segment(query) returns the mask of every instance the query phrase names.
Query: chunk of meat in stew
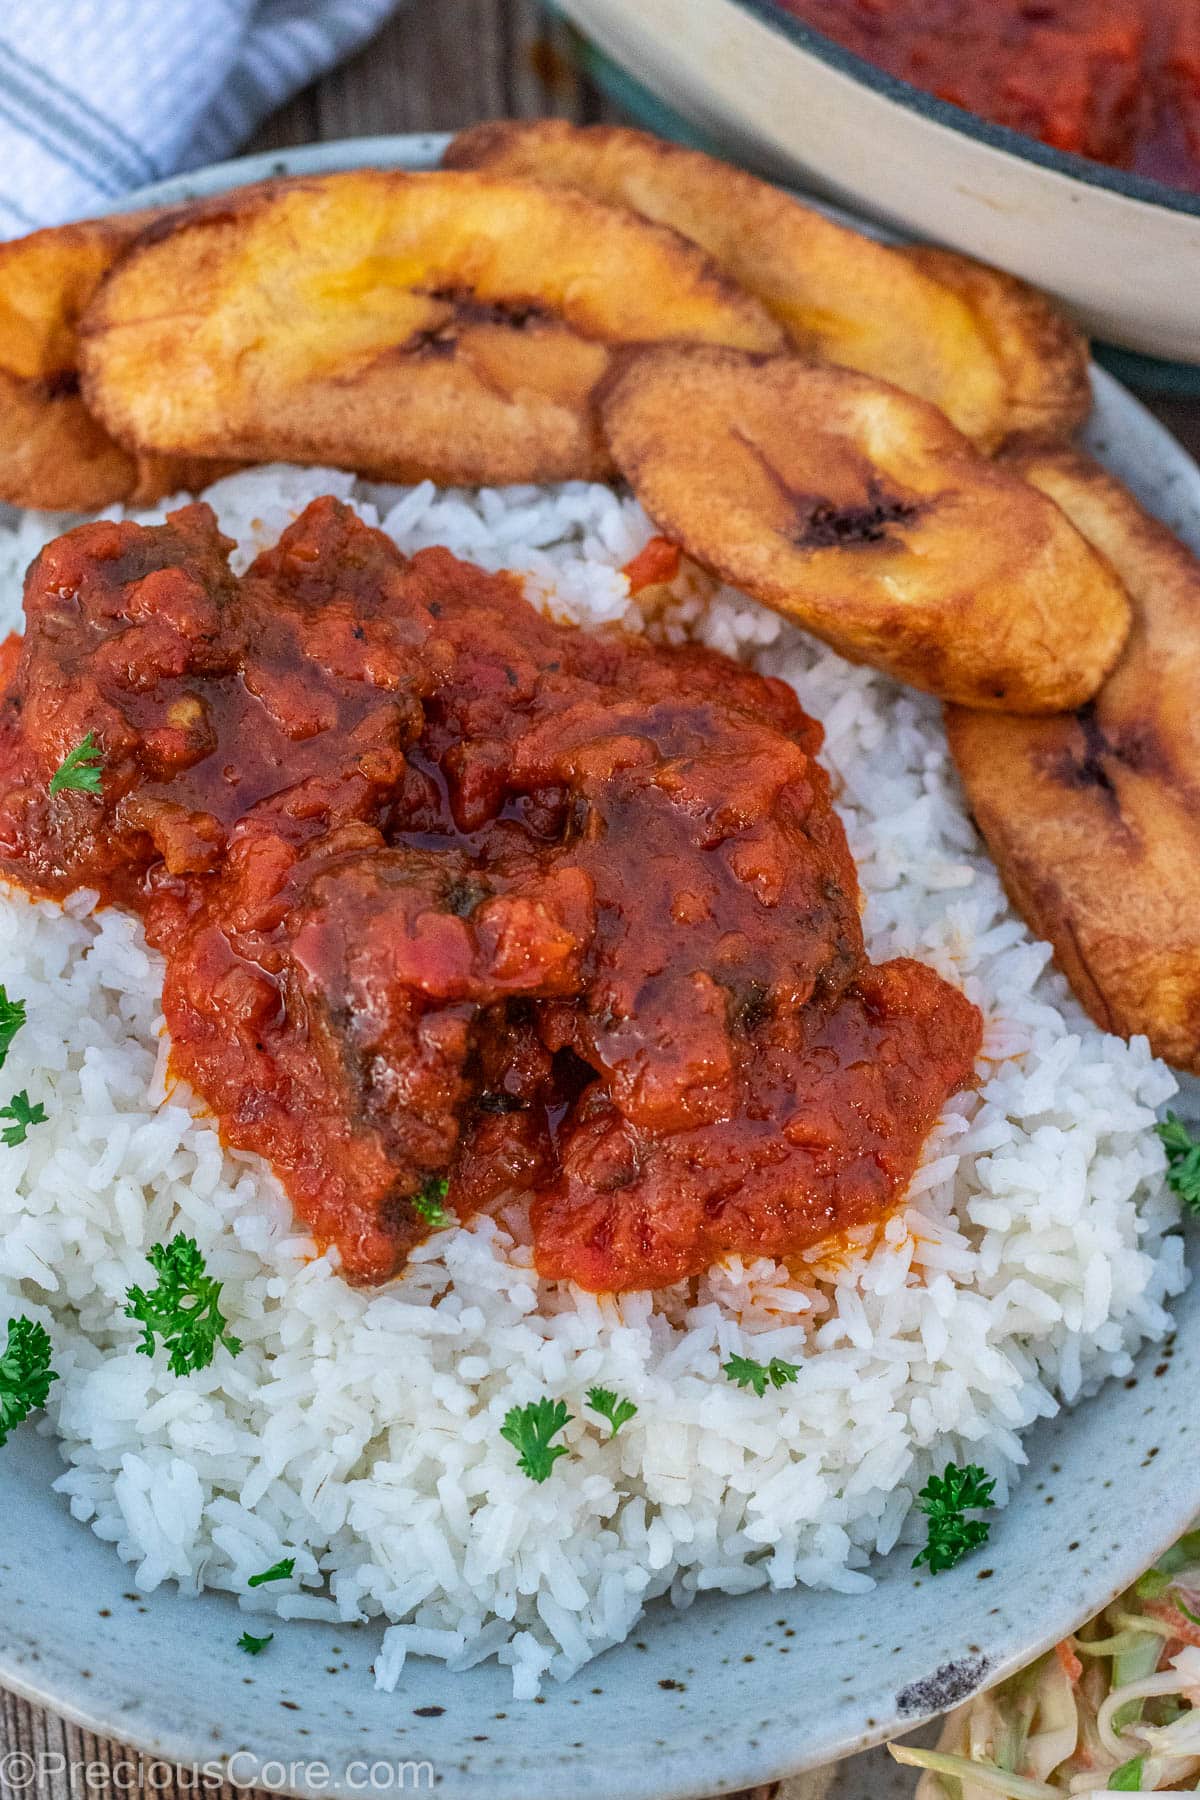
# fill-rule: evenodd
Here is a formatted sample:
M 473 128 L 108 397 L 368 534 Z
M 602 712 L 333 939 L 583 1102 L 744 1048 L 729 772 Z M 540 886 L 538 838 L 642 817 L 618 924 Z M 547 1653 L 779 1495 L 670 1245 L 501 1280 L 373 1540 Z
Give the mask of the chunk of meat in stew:
M 530 1195 L 538 1270 L 598 1290 L 661 1286 L 700 1272 L 722 1253 L 787 1255 L 884 1214 L 900 1197 L 945 1098 L 970 1080 L 982 1028 L 976 1008 L 926 966 L 905 959 L 874 968 L 864 954 L 855 870 L 817 756 L 822 734 L 787 687 L 702 648 L 659 649 L 624 631 L 589 633 L 541 616 L 512 577 L 488 574 L 435 549 L 410 560 L 330 498 L 315 502 L 239 581 L 210 509 L 191 505 L 157 528 L 108 523 L 80 527 L 46 548 L 27 577 L 27 629 L 0 705 L 0 868 L 31 891 L 60 896 L 85 885 L 139 916 L 163 958 L 173 1069 L 208 1101 L 228 1142 L 266 1156 L 319 1240 L 337 1245 L 348 1276 L 363 1282 L 389 1277 L 428 1228 L 414 1202 L 432 1176 L 449 1180 L 448 1204 L 462 1218 L 517 1193 Z M 48 791 L 56 767 L 91 732 L 103 758 L 102 792 Z

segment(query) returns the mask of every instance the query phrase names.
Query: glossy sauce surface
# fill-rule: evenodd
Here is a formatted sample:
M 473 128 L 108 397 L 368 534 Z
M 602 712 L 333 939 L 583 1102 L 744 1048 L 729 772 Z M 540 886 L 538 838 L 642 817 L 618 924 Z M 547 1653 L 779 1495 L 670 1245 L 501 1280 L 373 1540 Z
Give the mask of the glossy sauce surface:
M 1200 192 L 1200 7 L 1192 0 L 776 0 L 787 11 L 884 70 L 966 110 L 1062 149 L 1155 178 L 1179 188 Z
M 428 1228 L 414 1201 L 431 1179 L 448 1180 L 447 1206 L 461 1218 L 519 1192 L 529 1193 L 538 1269 L 597 1290 L 663 1285 L 700 1272 L 724 1251 L 782 1256 L 884 1214 L 901 1193 L 945 1097 L 970 1080 L 982 1028 L 976 1008 L 923 964 L 902 960 L 873 968 L 863 950 L 855 870 L 816 755 L 821 735 L 788 688 L 701 648 L 656 649 L 630 633 L 586 633 L 537 614 L 512 577 L 486 574 L 437 549 L 407 560 L 336 501 L 316 501 L 239 582 L 207 506 L 183 508 L 161 529 L 109 523 L 80 527 L 43 551 L 26 581 L 27 630 L 0 706 L 0 867 L 22 885 L 56 896 L 85 885 L 139 914 L 166 961 L 164 1002 L 175 1068 L 209 1103 L 228 1142 L 266 1156 L 320 1241 L 336 1243 L 351 1279 L 385 1279 Z M 103 756 L 103 792 L 48 792 L 54 769 L 90 731 Z

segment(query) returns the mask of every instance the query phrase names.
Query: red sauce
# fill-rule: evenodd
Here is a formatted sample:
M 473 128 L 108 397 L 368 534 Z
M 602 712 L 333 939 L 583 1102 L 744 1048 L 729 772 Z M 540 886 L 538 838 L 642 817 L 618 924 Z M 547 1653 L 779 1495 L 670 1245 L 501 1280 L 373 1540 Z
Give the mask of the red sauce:
M 777 0 L 786 10 L 877 66 L 948 102 L 1059 148 L 1200 193 L 1200 7 L 1195 0 Z
M 436 549 L 408 561 L 332 499 L 316 502 L 240 582 L 207 506 L 183 508 L 161 529 L 109 523 L 81 527 L 45 549 L 26 580 L 27 632 L 0 709 L 0 867 L 31 890 L 60 895 L 85 884 L 140 915 L 163 956 L 173 1066 L 212 1106 L 228 1142 L 266 1156 L 320 1240 L 336 1243 L 352 1279 L 386 1278 L 428 1228 L 413 1201 L 432 1176 L 450 1182 L 446 1204 L 463 1218 L 515 1191 L 530 1194 L 538 1269 L 598 1290 L 661 1285 L 699 1272 L 723 1252 L 786 1254 L 883 1214 L 898 1199 L 945 1097 L 970 1079 L 982 1027 L 977 1010 L 927 967 L 904 959 L 874 968 L 864 954 L 853 865 L 818 762 L 820 732 L 787 688 L 702 649 L 658 650 L 627 633 L 589 634 L 543 619 L 509 576 L 488 575 Z M 90 730 L 103 754 L 103 793 L 47 792 L 53 771 Z
M 681 556 L 679 547 L 664 537 L 655 536 L 650 538 L 641 551 L 625 566 L 624 573 L 629 583 L 630 593 L 635 596 L 647 588 L 672 581 L 679 571 Z

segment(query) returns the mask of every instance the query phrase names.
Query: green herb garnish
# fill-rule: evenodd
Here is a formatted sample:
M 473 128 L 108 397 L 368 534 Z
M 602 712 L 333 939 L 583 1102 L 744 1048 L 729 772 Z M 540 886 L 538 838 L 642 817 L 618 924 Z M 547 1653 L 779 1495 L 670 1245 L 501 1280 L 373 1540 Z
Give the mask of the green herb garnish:
M 448 1193 L 449 1183 L 446 1178 L 429 1177 L 411 1201 L 414 1209 L 425 1224 L 433 1230 L 451 1223 L 451 1216 L 445 1208 L 443 1203 Z
M 1155 1127 L 1166 1152 L 1168 1166 L 1167 1183 L 1190 1213 L 1200 1214 L 1200 1141 L 1194 1139 L 1187 1127 L 1173 1112 L 1168 1112 L 1165 1119 Z
M 1109 1774 L 1106 1783 L 1107 1791 L 1127 1791 L 1138 1792 L 1142 1791 L 1142 1780 L 1146 1758 L 1144 1753 L 1123 1764 Z
M 500 1434 L 518 1450 L 518 1466 L 533 1482 L 542 1483 L 548 1478 L 557 1459 L 570 1453 L 565 1445 L 552 1445 L 550 1440 L 572 1419 L 564 1401 L 544 1397 L 521 1407 L 516 1405 L 507 1412 Z
M 71 750 L 52 776 L 48 790 L 52 796 L 64 790 L 75 790 L 98 794 L 102 791 L 102 756 L 96 744 L 94 733 L 89 732 L 79 745 Z
M 45 1406 L 51 1383 L 59 1378 L 51 1368 L 52 1346 L 49 1336 L 41 1325 L 23 1317 L 8 1320 L 6 1348 L 0 1362 L 0 1448 L 6 1443 L 8 1434 L 33 1413 Z
M 290 1579 L 294 1575 L 295 1565 L 295 1557 L 286 1557 L 265 1571 L 248 1578 L 247 1587 L 254 1589 L 275 1581 Z
M 154 1355 L 156 1335 L 170 1352 L 169 1367 L 178 1377 L 210 1366 L 219 1342 L 235 1357 L 244 1346 L 230 1331 L 218 1307 L 223 1284 L 207 1276 L 204 1259 L 194 1240 L 180 1234 L 168 1245 L 152 1245 L 146 1257 L 161 1279 L 150 1293 L 137 1286 L 129 1288 L 125 1316 L 144 1324 L 144 1337 L 138 1348 L 140 1354 Z
M 26 1006 L 23 1000 L 10 1000 L 4 987 L 0 984 L 0 1068 L 4 1064 L 8 1050 L 17 1032 L 26 1022 Z
M 250 1655 L 257 1656 L 273 1641 L 274 1633 L 271 1633 L 264 1637 L 255 1637 L 247 1631 L 243 1633 L 237 1641 L 238 1648 Z
M 948 1463 L 942 1477 L 931 1476 L 917 1498 L 918 1509 L 927 1515 L 928 1527 L 927 1544 L 914 1559 L 912 1567 L 927 1563 L 932 1574 L 951 1569 L 970 1552 L 986 1542 L 991 1526 L 985 1521 L 966 1519 L 966 1512 L 991 1507 L 995 1481 L 978 1465 L 959 1466 Z
M 727 1378 L 740 1387 L 751 1387 L 759 1398 L 763 1397 L 769 1384 L 778 1389 L 795 1381 L 799 1374 L 799 1367 L 775 1356 L 765 1365 L 750 1358 L 734 1355 L 721 1367 Z
M 26 1090 L 21 1090 L 12 1097 L 8 1105 L 0 1109 L 0 1118 L 12 1119 L 14 1123 L 4 1128 L 0 1135 L 6 1146 L 15 1147 L 25 1142 L 28 1126 L 46 1122 L 48 1116 L 42 1103 L 30 1104 Z
M 615 1437 L 622 1426 L 634 1417 L 639 1409 L 635 1404 L 625 1399 L 620 1399 L 615 1392 L 598 1386 L 594 1386 L 587 1391 L 586 1400 L 589 1407 L 609 1421 L 611 1428 L 610 1436 Z

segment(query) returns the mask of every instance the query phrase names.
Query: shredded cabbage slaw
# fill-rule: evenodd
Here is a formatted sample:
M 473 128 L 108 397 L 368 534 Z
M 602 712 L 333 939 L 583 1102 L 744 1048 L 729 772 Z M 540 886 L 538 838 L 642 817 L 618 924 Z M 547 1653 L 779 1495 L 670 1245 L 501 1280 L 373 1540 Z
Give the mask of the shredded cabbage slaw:
M 1185 1796 L 1200 1793 L 1200 1530 L 1193 1530 L 1098 1617 L 1019 1674 L 968 1701 L 947 1716 L 935 1750 L 890 1745 L 895 1760 L 923 1771 L 915 1800 L 1057 1800 L 1065 1794 L 1086 1800 L 1114 1792 Z

